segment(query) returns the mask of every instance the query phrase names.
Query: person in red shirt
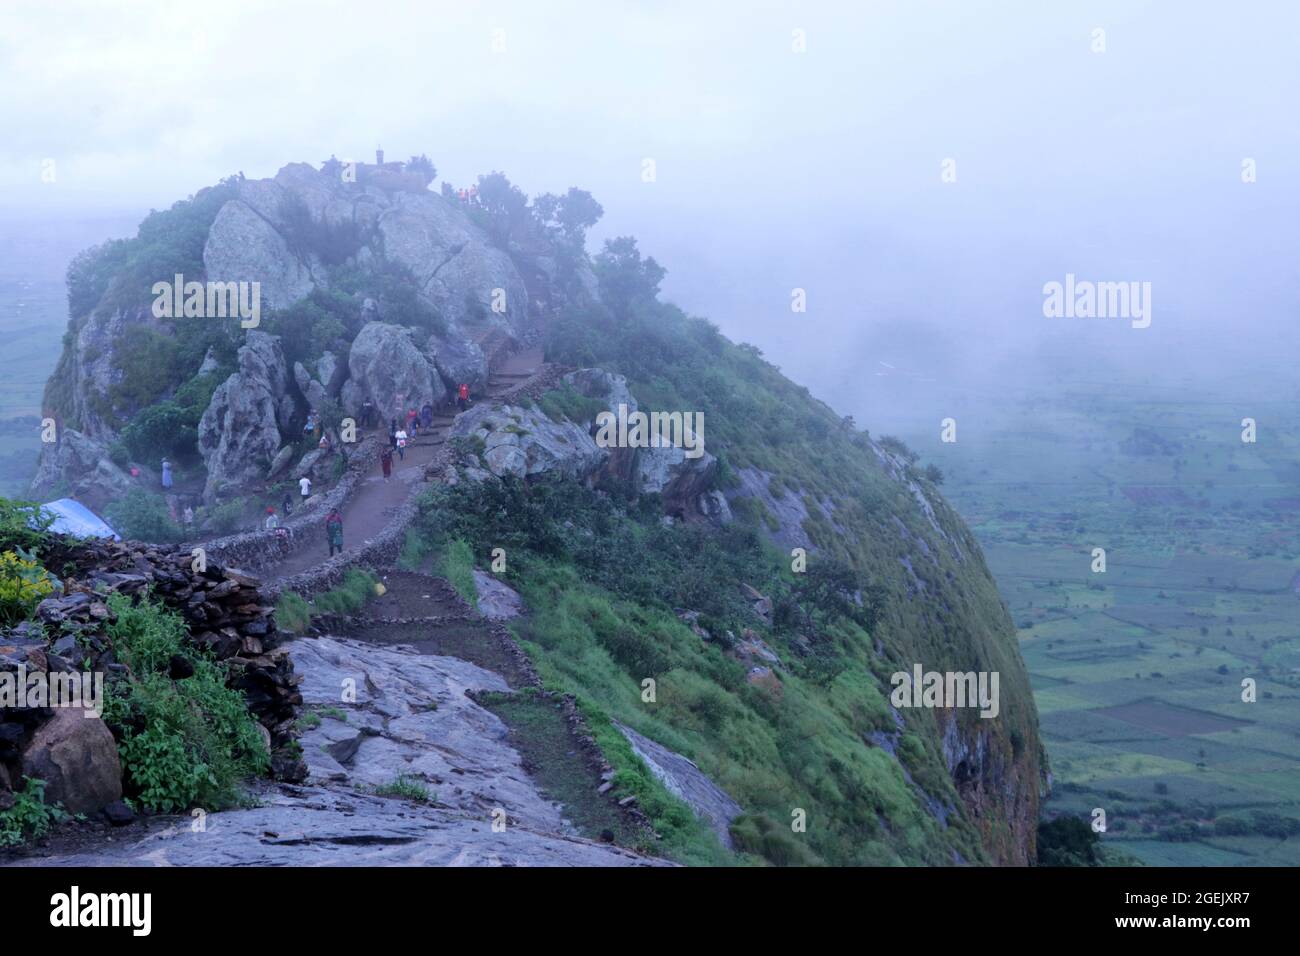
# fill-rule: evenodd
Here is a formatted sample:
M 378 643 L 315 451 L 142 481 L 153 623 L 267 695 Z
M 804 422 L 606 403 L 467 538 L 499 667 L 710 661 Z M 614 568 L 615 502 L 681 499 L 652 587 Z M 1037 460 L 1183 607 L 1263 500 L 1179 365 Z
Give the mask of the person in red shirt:
M 461 383 L 458 389 L 458 407 L 462 412 L 468 407 L 469 395 L 469 386 L 465 383 Z

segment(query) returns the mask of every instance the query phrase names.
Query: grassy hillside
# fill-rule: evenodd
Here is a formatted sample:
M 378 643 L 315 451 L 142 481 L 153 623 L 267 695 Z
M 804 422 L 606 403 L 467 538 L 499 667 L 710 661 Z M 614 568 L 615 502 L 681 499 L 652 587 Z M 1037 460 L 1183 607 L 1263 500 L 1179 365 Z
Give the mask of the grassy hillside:
M 979 787 L 979 816 L 964 804 L 945 766 L 935 712 L 909 709 L 894 757 L 870 738 L 887 739 L 897 729 L 888 702 L 890 674 L 919 662 L 928 669 L 999 671 L 1003 712 L 993 721 L 965 712 L 954 717 L 971 737 L 987 730 L 988 749 L 1035 808 L 1039 757 L 1034 706 L 1009 619 L 973 540 L 922 472 L 906 464 L 936 516 L 933 526 L 909 488 L 890 477 L 867 436 L 781 374 L 752 347 L 730 343 L 714 327 L 656 299 L 661 270 L 628 240 L 617 240 L 595 261 L 605 305 L 565 314 L 550 325 L 547 359 L 623 373 L 642 408 L 704 412 L 706 447 L 719 458 L 718 485 L 734 488 L 739 468 L 759 468 L 807 503 L 805 530 L 816 547 L 805 574 L 791 573 L 791 555 L 768 542 L 774 517 L 751 505 L 726 529 L 662 524 L 656 499 L 627 500 L 617 486 L 590 492 L 571 482 L 461 484 L 431 492 L 413 544 L 438 550 L 463 541 L 483 567 L 494 547 L 507 550 L 507 579 L 522 591 L 534 614 L 517 630 L 548 686 L 578 695 L 620 773 L 620 791 L 641 796 L 671 854 L 691 862 L 718 859 L 712 836 L 643 777 L 607 718 L 616 719 L 690 757 L 749 811 L 732 828 L 737 847 L 749 858 L 777 863 L 944 864 L 1012 859 L 1033 828 L 1035 809 L 1005 807 Z M 725 646 L 746 628 L 753 628 L 781 657 L 780 684 L 748 681 L 747 668 Z M 761 622 L 743 598 L 742 583 L 774 598 L 773 624 Z M 707 642 L 678 617 L 678 610 L 699 611 Z M 556 410 L 572 398 L 553 393 L 542 407 Z M 806 813 L 807 832 L 792 830 L 794 814 Z M 647 679 L 654 681 L 654 701 L 646 700 Z

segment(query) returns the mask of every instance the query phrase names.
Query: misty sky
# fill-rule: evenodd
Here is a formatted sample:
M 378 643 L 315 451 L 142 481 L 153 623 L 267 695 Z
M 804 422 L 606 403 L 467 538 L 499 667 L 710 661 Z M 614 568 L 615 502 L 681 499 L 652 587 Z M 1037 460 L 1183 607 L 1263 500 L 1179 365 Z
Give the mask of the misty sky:
M 927 383 L 1029 375 L 1041 354 L 1096 354 L 1113 381 L 1176 369 L 1207 376 L 1249 360 L 1297 356 L 1300 136 L 1294 108 L 1300 85 L 1300 4 L 1190 2 L 677 2 L 230 2 L 4 2 L 0 12 L 0 204 L 13 224 L 161 208 L 233 172 L 268 177 L 288 161 L 371 157 L 377 144 L 393 159 L 424 151 L 453 185 L 498 168 L 529 193 L 587 187 L 607 209 L 592 239 L 630 233 L 669 270 L 667 296 L 763 350 L 795 378 L 869 426 L 891 418 L 890 395 L 925 395 Z M 1070 273 L 1095 280 L 1152 282 L 1152 325 L 1043 318 L 1042 285 Z M 807 288 L 808 313 L 790 312 L 791 288 Z M 1242 184 L 1244 158 L 1256 160 L 1258 182 Z M 943 160 L 955 159 L 956 182 L 941 182 Z M 45 159 L 56 161 L 56 183 L 40 181 Z M 806 53 L 792 52 L 793 30 L 806 31 Z M 642 182 L 643 159 L 655 160 L 657 181 Z M 1105 30 L 1105 53 L 1093 52 L 1095 28 Z

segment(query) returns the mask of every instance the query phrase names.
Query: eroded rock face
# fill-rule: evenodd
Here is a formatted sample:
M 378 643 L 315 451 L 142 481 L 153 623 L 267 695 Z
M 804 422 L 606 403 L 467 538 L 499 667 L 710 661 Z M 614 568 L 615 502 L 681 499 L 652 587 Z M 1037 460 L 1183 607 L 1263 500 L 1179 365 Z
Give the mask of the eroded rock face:
M 582 480 L 600 468 L 607 456 L 585 429 L 569 420 L 554 422 L 539 410 L 495 403 L 476 405 L 458 417 L 451 431 L 451 438 L 476 436 L 485 443 L 481 458 L 488 470 L 497 477 L 511 476 L 525 478 L 547 472 L 555 472 Z
M 103 720 L 79 708 L 56 708 L 52 718 L 39 727 L 23 752 L 22 775 L 46 781 L 45 799 L 48 804 L 61 803 L 69 813 L 92 813 L 121 798 L 121 766 L 115 740 Z
M 445 389 L 441 378 L 415 344 L 409 329 L 381 322 L 371 322 L 366 324 L 353 342 L 349 357 L 350 382 L 343 392 L 344 408 L 351 414 L 360 414 L 361 403 L 369 398 L 384 420 L 396 417 L 403 421 L 408 408 L 420 409 L 426 402 L 437 403 L 444 397 Z
M 209 282 L 259 281 L 261 307 L 286 308 L 306 295 L 316 284 L 311 263 L 305 262 L 291 250 L 286 240 L 267 219 L 242 200 L 231 200 L 222 207 L 214 221 L 204 249 L 204 266 Z M 323 272 L 317 263 L 314 271 Z
M 31 485 L 31 495 L 39 501 L 62 494 L 69 494 L 92 507 L 100 507 L 103 502 L 124 494 L 135 484 L 130 475 L 111 461 L 105 445 L 73 429 L 63 429 L 58 443 L 44 450 Z
M 226 492 L 264 478 L 282 445 L 280 420 L 292 412 L 291 400 L 286 407 L 288 376 L 284 357 L 277 338 L 257 330 L 249 330 L 245 344 L 238 351 L 238 370 L 217 388 L 198 428 L 198 443 L 208 471 L 205 499 L 211 501 Z
M 662 783 L 667 790 L 687 804 L 695 814 L 715 831 L 723 845 L 729 849 L 733 846 L 729 830 L 730 822 L 743 811 L 741 806 L 703 773 L 695 763 L 614 720 L 614 725 L 623 735 L 654 776 Z
M 559 833 L 570 832 L 555 804 L 543 798 L 523 768 L 520 757 L 506 741 L 506 729 L 499 718 L 470 700 L 465 691 L 509 691 L 508 685 L 499 675 L 457 658 L 423 655 L 406 646 L 382 647 L 344 639 L 322 638 L 295 642 L 290 648 L 305 704 L 329 708 L 320 724 L 301 737 L 311 781 L 345 783 L 358 788 L 381 787 L 401 776 L 420 780 L 441 804 L 490 822 L 492 810 L 499 807 L 518 823 Z M 357 702 L 342 707 L 347 719 L 338 720 L 339 688 L 348 677 L 356 681 Z
M 411 269 L 422 292 L 449 322 L 468 328 L 497 326 L 514 333 L 528 325 L 528 305 L 525 285 L 507 254 L 489 243 L 485 234 L 471 223 L 463 211 L 432 192 L 423 195 L 397 192 L 379 214 L 376 228 L 388 257 Z M 504 307 L 504 311 L 493 311 L 494 302 Z

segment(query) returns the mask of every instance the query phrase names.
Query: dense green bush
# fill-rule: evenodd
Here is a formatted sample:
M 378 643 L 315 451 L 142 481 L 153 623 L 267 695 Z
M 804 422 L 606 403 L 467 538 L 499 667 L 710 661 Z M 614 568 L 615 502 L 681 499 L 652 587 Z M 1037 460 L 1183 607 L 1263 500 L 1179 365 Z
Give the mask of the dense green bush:
M 187 642 L 185 624 L 175 612 L 147 599 L 133 605 L 129 598 L 114 593 L 107 601 L 115 619 L 105 629 L 116 656 L 129 667 L 130 677 L 113 681 L 108 690 L 104 716 L 119 737 L 125 790 L 144 807 L 159 812 L 173 812 L 196 806 L 215 811 L 240 801 L 240 781 L 267 771 L 270 762 L 262 735 L 240 694 L 226 686 L 226 669 Z M 172 663 L 178 659 L 186 661 L 193 674 L 180 680 L 169 677 Z
M 183 539 L 184 531 L 172 518 L 164 496 L 140 488 L 132 488 L 125 496 L 107 505 L 105 509 L 105 518 L 124 538 L 155 543 L 174 543 Z
M 49 542 L 49 528 L 55 519 L 53 514 L 40 508 L 39 503 L 5 498 L 0 498 L 0 550 L 17 550 L 36 551 Z
M 1097 866 L 1103 863 L 1098 833 L 1094 832 L 1088 822 L 1079 817 L 1063 815 L 1049 821 L 1039 821 L 1037 838 L 1038 860 L 1039 866 L 1068 867 Z
M 601 411 L 608 410 L 605 402 L 583 396 L 567 383 L 558 388 L 549 390 L 541 395 L 539 403 L 542 411 L 554 421 L 569 420 L 580 424 L 592 422 Z
M 69 815 L 58 806 L 47 805 L 44 799 L 45 781 L 24 777 L 22 787 L 13 792 L 14 804 L 9 809 L 0 811 L 0 848 L 16 846 L 31 840 L 38 840 L 47 834 L 51 825 L 68 819 Z
M 0 626 L 9 627 L 28 619 L 42 600 L 55 592 L 60 586 L 58 581 L 46 571 L 29 551 L 21 550 L 0 552 Z

